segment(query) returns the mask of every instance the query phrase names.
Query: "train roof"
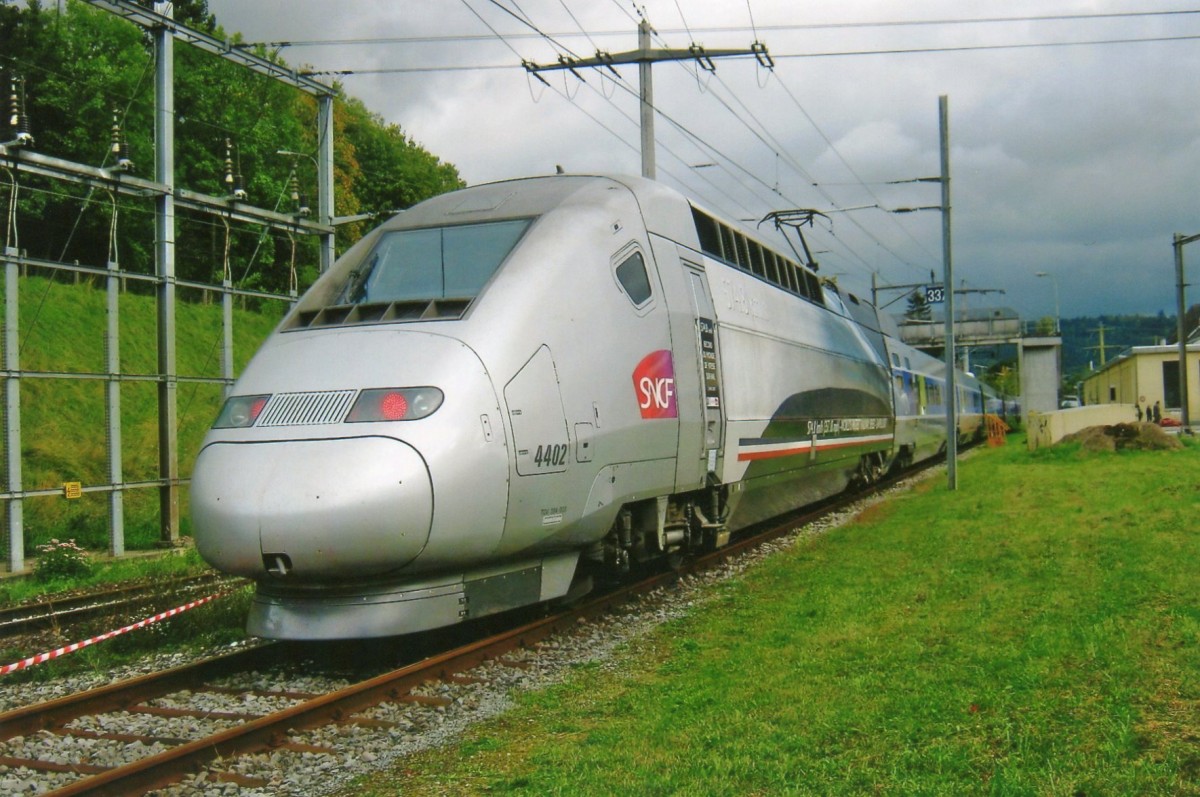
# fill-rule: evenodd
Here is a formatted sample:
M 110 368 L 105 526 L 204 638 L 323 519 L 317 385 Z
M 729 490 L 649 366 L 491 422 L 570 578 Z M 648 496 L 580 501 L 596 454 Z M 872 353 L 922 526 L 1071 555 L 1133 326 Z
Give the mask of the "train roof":
M 560 205 L 572 195 L 594 184 L 598 178 L 569 175 L 557 175 L 515 179 L 477 185 L 432 197 L 396 215 L 382 225 L 383 230 L 445 224 L 450 219 L 465 223 L 501 217 L 516 218 L 539 216 Z
M 515 178 L 471 186 L 428 199 L 394 216 L 383 224 L 383 229 L 399 229 L 446 223 L 448 217 L 465 223 L 501 217 L 512 218 L 539 216 L 566 202 L 575 194 L 601 183 L 623 186 L 636 197 L 649 231 L 683 242 L 694 242 L 695 232 L 689 209 L 695 208 L 764 245 L 783 252 L 778 244 L 768 240 L 758 231 L 716 213 L 677 190 L 651 179 L 630 175 L 598 174 L 562 174 Z
M 540 217 L 606 187 L 627 189 L 637 203 L 647 231 L 677 242 L 756 275 L 774 285 L 846 315 L 872 331 L 896 335 L 895 325 L 869 302 L 829 284 L 824 289 L 838 294 L 840 300 L 829 304 L 817 275 L 788 254 L 782 246 L 765 238 L 757 230 L 714 213 L 677 190 L 650 179 L 626 175 L 602 174 L 560 174 L 510 179 L 477 185 L 433 197 L 395 216 L 367 236 L 368 240 L 390 230 L 395 230 Z

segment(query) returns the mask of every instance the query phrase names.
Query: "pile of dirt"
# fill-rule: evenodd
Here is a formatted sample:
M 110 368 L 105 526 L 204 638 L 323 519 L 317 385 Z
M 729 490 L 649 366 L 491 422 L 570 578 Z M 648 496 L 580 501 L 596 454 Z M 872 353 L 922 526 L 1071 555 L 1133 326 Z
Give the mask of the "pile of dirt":
M 1120 423 L 1114 425 L 1089 427 L 1064 437 L 1061 442 L 1080 442 L 1084 450 L 1091 451 L 1141 450 L 1168 450 L 1182 448 L 1182 444 L 1175 436 L 1167 434 L 1161 427 L 1153 423 Z

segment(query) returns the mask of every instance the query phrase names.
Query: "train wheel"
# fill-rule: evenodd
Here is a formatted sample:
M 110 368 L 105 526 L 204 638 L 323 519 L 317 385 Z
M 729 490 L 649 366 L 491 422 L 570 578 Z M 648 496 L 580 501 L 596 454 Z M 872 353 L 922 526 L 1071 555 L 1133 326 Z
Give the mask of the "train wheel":
M 874 484 L 881 479 L 885 471 L 885 462 L 882 454 L 872 453 L 861 457 L 849 485 L 853 489 L 864 488 Z

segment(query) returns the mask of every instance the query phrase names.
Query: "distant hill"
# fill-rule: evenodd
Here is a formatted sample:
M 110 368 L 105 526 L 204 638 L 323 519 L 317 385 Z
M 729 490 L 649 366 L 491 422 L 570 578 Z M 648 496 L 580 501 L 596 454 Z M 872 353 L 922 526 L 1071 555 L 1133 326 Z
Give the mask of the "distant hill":
M 1063 371 L 1066 376 L 1089 370 L 1089 365 L 1099 369 L 1102 360 L 1112 360 L 1128 347 L 1150 345 L 1166 340 L 1174 340 L 1176 328 L 1176 316 L 1160 313 L 1156 315 L 1106 315 L 1061 319 L 1060 325 L 1063 342 Z M 1102 327 L 1105 350 L 1103 358 L 1099 349 Z

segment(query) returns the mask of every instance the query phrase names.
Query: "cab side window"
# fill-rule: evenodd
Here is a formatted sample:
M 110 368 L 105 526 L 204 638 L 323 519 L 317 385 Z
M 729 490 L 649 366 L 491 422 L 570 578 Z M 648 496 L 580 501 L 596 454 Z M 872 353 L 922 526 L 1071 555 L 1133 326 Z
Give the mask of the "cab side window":
M 652 292 L 642 252 L 635 251 L 621 261 L 615 270 L 617 279 L 623 290 L 634 305 L 639 308 L 651 297 Z

